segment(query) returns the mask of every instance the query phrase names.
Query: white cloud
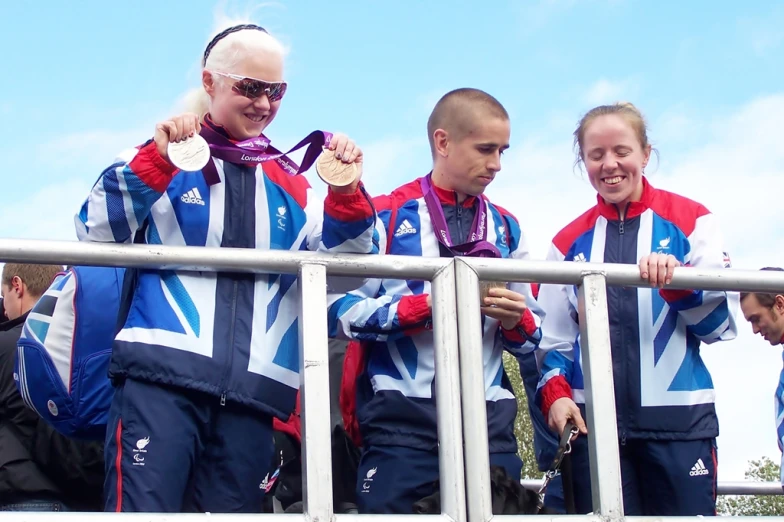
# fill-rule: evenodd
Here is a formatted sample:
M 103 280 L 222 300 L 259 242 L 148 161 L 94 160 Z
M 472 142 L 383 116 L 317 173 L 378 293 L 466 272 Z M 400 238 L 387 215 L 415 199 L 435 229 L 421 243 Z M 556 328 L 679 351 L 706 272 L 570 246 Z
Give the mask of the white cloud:
M 521 3 L 522 26 L 523 32 L 533 32 L 545 26 L 552 18 L 557 16 L 570 9 L 577 4 L 577 0 L 540 0 L 536 2 L 525 2 Z
M 752 37 L 751 44 L 756 53 L 763 54 L 769 50 L 773 49 L 779 46 L 784 39 L 784 37 L 779 30 L 766 29 L 756 33 Z
M 679 151 L 685 147 L 692 147 L 704 144 L 706 132 L 705 127 L 711 123 L 704 121 L 691 115 L 689 107 L 682 105 L 676 105 L 654 118 L 648 121 L 648 134 L 653 146 L 662 150 L 662 160 L 674 155 L 676 147 Z
M 774 3 L 771 10 L 765 17 L 751 18 L 742 18 L 737 21 L 738 29 L 741 39 L 745 44 L 750 46 L 757 55 L 764 55 L 780 46 L 784 40 L 784 36 L 780 30 L 781 26 L 784 21 L 784 11 L 779 4 Z
M 393 137 L 375 142 L 363 149 L 365 158 L 365 171 L 368 175 L 363 179 L 370 193 L 375 194 L 389 193 L 403 183 L 428 173 L 429 168 L 427 163 L 423 164 L 420 160 L 423 156 L 429 159 L 429 147 L 426 140 L 421 138 L 409 139 L 402 139 Z
M 76 240 L 74 222 L 74 217 L 77 213 L 82 202 L 87 196 L 94 180 L 90 181 L 72 179 L 62 182 L 48 185 L 32 194 L 27 198 L 15 203 L 6 203 L 0 209 L 0 237 L 12 238 L 66 240 Z
M 587 8 L 594 11 L 598 8 L 610 6 L 615 6 L 624 2 L 625 0 L 542 0 L 535 1 L 530 0 L 523 2 L 519 2 L 521 18 L 521 29 L 523 33 L 532 33 L 552 24 L 552 20 L 569 12 L 577 8 Z
M 72 133 L 41 144 L 38 149 L 38 153 L 43 157 L 51 158 L 55 157 L 59 166 L 81 165 L 90 168 L 95 167 L 99 168 L 110 165 L 121 151 L 142 144 L 153 136 L 154 130 L 154 121 L 149 124 L 140 128 L 119 131 L 97 130 Z M 93 180 L 97 179 L 100 169 L 94 173 Z
M 583 97 L 584 102 L 590 106 L 594 106 L 604 104 L 610 104 L 615 102 L 628 100 L 636 98 L 639 92 L 639 82 L 635 79 L 631 78 L 620 80 L 609 80 L 605 78 L 601 78 L 588 88 Z

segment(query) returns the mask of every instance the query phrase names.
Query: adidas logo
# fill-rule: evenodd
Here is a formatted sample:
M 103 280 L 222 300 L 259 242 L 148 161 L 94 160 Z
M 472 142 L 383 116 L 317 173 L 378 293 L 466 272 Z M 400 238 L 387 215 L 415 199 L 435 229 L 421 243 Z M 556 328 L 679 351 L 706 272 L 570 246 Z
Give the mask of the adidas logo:
M 705 466 L 701 458 L 700 458 L 691 469 L 689 475 L 693 477 L 698 476 L 709 475 L 710 473 L 708 469 Z
M 190 204 L 205 205 L 205 203 L 201 197 L 200 193 L 198 188 L 194 188 L 181 196 L 181 201 Z
M 415 234 L 417 231 L 406 218 L 398 228 L 394 235 L 396 237 L 398 237 L 409 234 Z
M 582 253 L 578 253 L 578 254 L 574 256 L 573 261 L 576 262 L 585 262 L 587 261 L 585 255 Z

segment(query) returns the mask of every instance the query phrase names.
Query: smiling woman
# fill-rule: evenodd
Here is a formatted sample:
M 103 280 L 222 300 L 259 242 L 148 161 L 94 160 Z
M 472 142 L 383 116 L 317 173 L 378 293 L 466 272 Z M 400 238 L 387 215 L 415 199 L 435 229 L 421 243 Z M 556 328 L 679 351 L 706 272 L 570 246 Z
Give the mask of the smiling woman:
M 617 206 L 623 215 L 629 202 L 640 200 L 643 189 L 642 178 L 650 157 L 652 148 L 648 140 L 646 128 L 642 114 L 630 103 L 621 103 L 614 105 L 597 107 L 584 116 L 575 133 L 575 143 L 578 150 L 578 162 L 582 162 L 588 173 L 591 184 L 606 202 Z
M 140 270 L 131 283 L 118 322 L 122 327 L 115 339 L 109 373 L 116 388 L 107 421 L 105 510 L 110 511 L 180 512 L 261 512 L 264 483 L 273 452 L 273 418 L 288 419 L 294 408 L 300 381 L 298 327 L 301 322 L 297 280 L 251 274 Z M 360 188 L 362 151 L 348 136 L 316 131 L 299 144 L 309 146 L 301 168 L 274 147 L 263 133 L 275 118 L 286 91 L 283 73 L 284 47 L 263 28 L 250 22 L 228 27 L 213 36 L 202 52 L 201 86 L 190 96 L 190 111 L 157 123 L 152 138 L 103 171 L 75 220 L 80 241 L 212 247 L 364 254 L 378 251 L 374 240 L 375 212 L 365 191 Z M 334 162 L 353 167 L 351 181 L 331 186 L 322 204 L 301 172 L 322 153 L 322 144 L 328 147 Z
M 584 116 L 574 134 L 578 157 L 597 192 L 597 204 L 556 234 L 548 259 L 558 261 L 639 264 L 640 277 L 651 285 L 650 289 L 608 287 L 607 291 L 625 515 L 715 515 L 718 423 L 712 379 L 700 355 L 700 344 L 734 339 L 737 333 L 736 321 L 737 295 L 714 291 L 680 291 L 667 289 L 675 266 L 691 266 L 717 269 L 728 266 L 715 217 L 702 205 L 684 197 L 651 187 L 643 174 L 651 153 L 644 118 L 633 105 L 624 103 L 595 107 Z M 579 513 L 592 510 L 587 446 L 584 435 L 592 428 L 584 423 L 585 399 L 576 287 L 561 285 L 542 285 L 538 300 L 545 313 L 540 348 L 544 353 L 539 391 L 543 412 L 553 430 L 561 433 L 569 419 L 582 429 L 573 446 L 574 499 Z
M 208 113 L 215 123 L 222 126 L 238 140 L 259 136 L 276 115 L 286 90 L 286 84 L 283 80 L 285 47 L 264 29 L 254 24 L 238 24 L 216 34 L 206 47 L 202 60 L 202 85 L 189 93 L 186 103 L 189 112 L 197 114 L 202 121 Z

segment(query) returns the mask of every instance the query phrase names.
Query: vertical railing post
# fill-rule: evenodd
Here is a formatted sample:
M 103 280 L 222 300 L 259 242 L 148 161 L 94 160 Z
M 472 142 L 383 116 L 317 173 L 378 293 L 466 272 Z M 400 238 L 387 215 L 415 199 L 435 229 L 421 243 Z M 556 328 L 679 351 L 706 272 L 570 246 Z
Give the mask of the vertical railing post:
M 489 452 L 483 355 L 482 350 L 482 330 L 480 306 L 479 281 L 476 273 L 471 266 L 459 258 L 455 258 L 455 267 L 460 365 L 463 420 L 463 430 L 465 441 L 465 467 L 467 489 L 470 493 L 467 497 L 469 522 L 485 522 L 492 517 L 489 464 Z
M 623 501 L 613 375 L 605 275 L 597 273 L 583 275 L 582 283 L 579 288 L 579 308 L 581 343 L 581 354 L 584 372 L 587 416 L 586 422 L 589 430 L 589 452 L 592 495 L 594 512 L 611 520 L 623 519 Z
M 306 520 L 317 522 L 329 522 L 333 519 L 332 474 L 328 353 L 327 298 L 326 266 L 304 263 L 299 270 L 300 322 L 298 326 L 300 346 L 302 438 L 301 452 L 304 456 L 303 477 L 303 501 Z
M 435 378 L 438 438 L 439 442 L 439 469 L 442 512 L 455 522 L 466 522 L 466 492 L 465 483 L 462 433 L 459 427 L 461 418 L 460 389 L 460 372 L 458 354 L 458 341 L 456 309 L 455 276 L 454 263 L 450 263 L 436 275 L 431 284 L 431 295 L 433 311 L 433 327 L 435 358 Z

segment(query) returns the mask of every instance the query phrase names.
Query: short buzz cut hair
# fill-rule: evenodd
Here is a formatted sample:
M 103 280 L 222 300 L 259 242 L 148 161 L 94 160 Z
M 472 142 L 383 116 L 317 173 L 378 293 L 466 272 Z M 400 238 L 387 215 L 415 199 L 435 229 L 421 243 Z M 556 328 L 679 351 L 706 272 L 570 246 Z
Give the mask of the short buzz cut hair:
M 435 149 L 434 134 L 436 130 L 441 129 L 445 130 L 455 139 L 460 139 L 470 133 L 475 124 L 477 117 L 488 116 L 500 118 L 509 121 L 508 113 L 501 103 L 493 96 L 481 90 L 473 88 L 459 88 L 446 93 L 436 104 L 428 120 L 427 127 L 429 141 L 432 155 L 435 156 Z
M 741 292 L 740 299 L 742 301 L 750 295 L 754 295 L 760 305 L 766 308 L 773 308 L 777 295 L 782 295 L 775 293 L 753 292 Z M 762 271 L 784 272 L 784 269 L 779 267 L 766 267 L 759 269 Z
M 56 276 L 63 271 L 63 265 L 26 264 L 13 263 L 8 263 L 4 265 L 2 275 L 2 284 L 6 286 L 10 287 L 14 277 L 18 277 L 27 287 L 28 292 L 34 297 L 38 298 L 42 296 L 49 287 Z

